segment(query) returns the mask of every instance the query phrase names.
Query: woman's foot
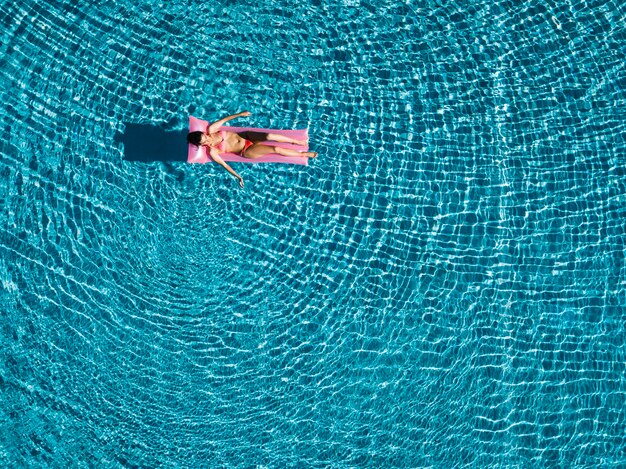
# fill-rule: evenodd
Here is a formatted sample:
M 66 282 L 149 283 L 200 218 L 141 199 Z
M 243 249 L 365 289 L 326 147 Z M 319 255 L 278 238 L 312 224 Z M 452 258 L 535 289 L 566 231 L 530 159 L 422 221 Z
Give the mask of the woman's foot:
M 302 152 L 302 156 L 304 156 L 310 158 L 316 158 L 318 157 L 318 153 L 316 152 Z

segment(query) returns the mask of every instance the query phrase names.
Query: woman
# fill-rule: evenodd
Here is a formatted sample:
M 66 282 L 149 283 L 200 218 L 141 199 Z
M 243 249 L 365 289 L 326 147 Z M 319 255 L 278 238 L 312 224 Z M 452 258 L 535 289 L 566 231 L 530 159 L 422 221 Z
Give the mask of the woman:
M 188 143 L 198 146 L 202 145 L 208 147 L 211 158 L 239 180 L 240 187 L 244 186 L 243 178 L 238 174 L 220 157 L 220 153 L 233 153 L 243 157 L 252 159 L 261 157 L 271 153 L 286 156 L 299 156 L 311 158 L 317 157 L 317 152 L 304 152 L 272 145 L 271 142 L 305 145 L 306 141 L 295 140 L 279 134 L 248 131 L 238 133 L 220 130 L 221 126 L 227 122 L 238 117 L 247 117 L 251 115 L 247 110 L 221 119 L 211 124 L 205 132 L 198 131 L 188 133 L 187 138 Z M 268 142 L 267 145 L 261 142 Z

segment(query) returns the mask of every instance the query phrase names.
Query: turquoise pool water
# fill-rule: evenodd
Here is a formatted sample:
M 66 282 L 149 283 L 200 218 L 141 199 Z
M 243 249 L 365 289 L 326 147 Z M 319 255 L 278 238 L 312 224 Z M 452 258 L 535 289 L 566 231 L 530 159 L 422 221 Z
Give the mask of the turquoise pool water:
M 109 2 L 0 2 L 0 121 L 2 134 L 0 160 L 0 465 L 13 467 L 626 467 L 625 360 L 626 71 L 626 7 L 619 1 L 385 2 L 189 2 L 113 1 Z M 244 191 L 219 167 L 122 161 L 123 147 L 116 138 L 128 123 L 150 125 L 169 131 L 185 129 L 188 113 L 210 119 L 243 110 L 254 112 L 245 124 L 284 128 L 308 127 L 319 160 L 304 168 L 284 165 L 236 165 L 247 182 Z

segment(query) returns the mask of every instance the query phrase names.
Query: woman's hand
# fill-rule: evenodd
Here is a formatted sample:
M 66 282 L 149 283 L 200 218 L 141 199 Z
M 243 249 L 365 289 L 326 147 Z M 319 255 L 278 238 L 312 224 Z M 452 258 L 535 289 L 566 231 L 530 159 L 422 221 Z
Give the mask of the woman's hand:
M 241 189 L 242 188 L 243 190 L 244 186 L 244 181 L 242 177 L 240 176 L 238 176 L 239 184 Z
M 243 117 L 247 117 L 251 115 L 252 114 L 248 111 L 244 111 L 238 114 Z

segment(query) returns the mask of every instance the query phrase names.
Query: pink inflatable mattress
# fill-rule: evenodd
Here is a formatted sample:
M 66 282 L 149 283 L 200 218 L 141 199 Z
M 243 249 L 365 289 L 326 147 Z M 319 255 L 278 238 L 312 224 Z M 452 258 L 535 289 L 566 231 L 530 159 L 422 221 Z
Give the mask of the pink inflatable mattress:
M 296 156 L 294 157 L 287 157 L 276 154 L 271 154 L 258 158 L 253 159 L 247 158 L 231 153 L 221 153 L 220 155 L 224 161 L 231 162 L 256 163 L 268 162 L 307 165 L 309 158 Z M 221 126 L 221 130 L 232 132 L 255 131 L 260 132 L 281 134 L 297 140 L 308 140 L 308 129 L 288 130 Z M 188 148 L 188 163 L 198 163 L 202 164 L 213 161 L 204 146 L 198 147 L 189 143 Z M 189 116 L 189 132 L 200 131 L 205 132 L 210 122 Z M 273 146 L 295 149 L 301 151 L 308 151 L 308 144 L 304 146 L 277 142 L 271 142 Z

